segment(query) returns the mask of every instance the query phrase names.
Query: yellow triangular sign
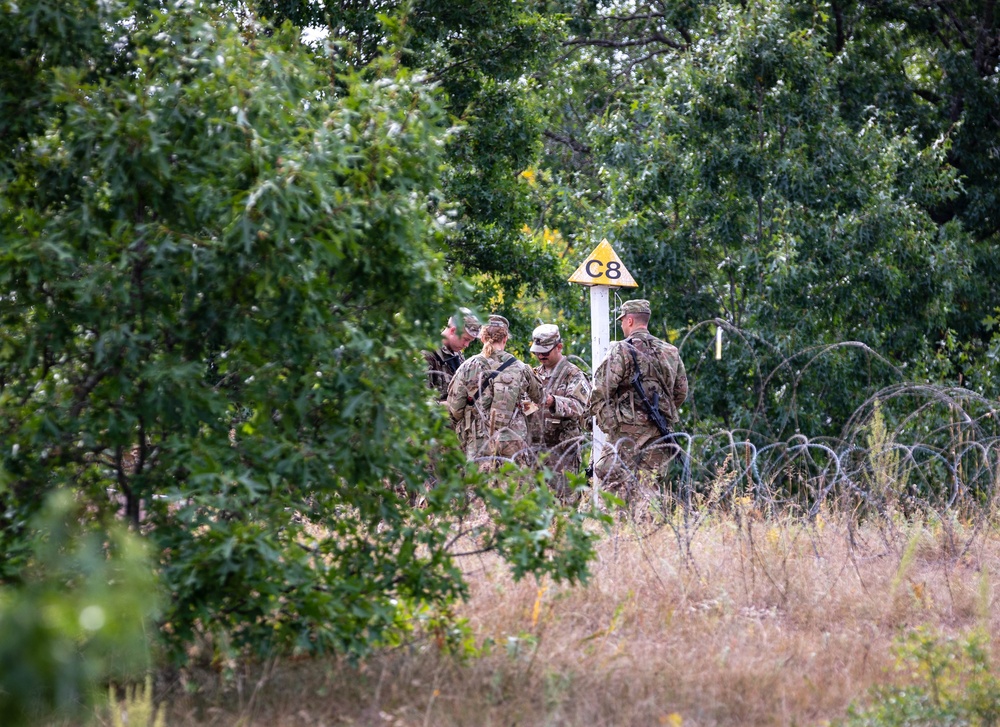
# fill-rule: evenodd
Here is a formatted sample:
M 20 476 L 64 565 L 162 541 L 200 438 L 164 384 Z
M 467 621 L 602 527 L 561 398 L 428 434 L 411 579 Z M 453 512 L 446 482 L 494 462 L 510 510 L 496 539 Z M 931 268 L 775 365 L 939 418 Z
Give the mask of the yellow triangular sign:
M 569 282 L 584 285 L 602 285 L 612 287 L 639 287 L 607 240 L 603 239 L 599 245 L 595 248 L 569 279 Z

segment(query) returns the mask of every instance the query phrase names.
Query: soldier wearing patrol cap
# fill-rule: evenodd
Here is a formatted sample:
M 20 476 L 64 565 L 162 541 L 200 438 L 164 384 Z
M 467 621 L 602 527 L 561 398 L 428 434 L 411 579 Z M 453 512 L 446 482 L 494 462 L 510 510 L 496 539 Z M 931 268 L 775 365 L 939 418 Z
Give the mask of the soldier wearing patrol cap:
M 544 396 L 541 384 L 532 369 L 504 350 L 509 336 L 508 320 L 501 315 L 491 315 L 480 333 L 484 351 L 464 362 L 455 373 L 448 390 L 447 405 L 467 457 L 470 461 L 481 460 L 480 469 L 486 471 L 494 469 L 505 459 L 514 459 L 522 464 L 526 463 L 529 453 L 527 424 L 521 400 L 527 399 L 540 407 Z
M 589 411 L 596 418 L 598 426 L 608 435 L 608 442 L 595 466 L 595 472 L 608 489 L 622 491 L 627 499 L 640 476 L 658 472 L 671 458 L 677 449 L 671 442 L 663 440 L 673 429 L 679 419 L 678 410 L 686 398 L 688 389 L 685 369 L 676 347 L 649 334 L 650 304 L 646 299 L 634 299 L 623 303 L 618 317 L 625 339 L 611 345 L 606 359 L 596 369 Z
M 570 500 L 572 493 L 568 492 L 567 472 L 579 472 L 581 463 L 582 422 L 590 396 L 590 383 L 588 377 L 562 353 L 564 347 L 558 326 L 544 323 L 533 330 L 531 351 L 541 363 L 533 370 L 542 382 L 545 397 L 542 408 L 528 417 L 533 439 L 540 453 L 548 453 L 545 463 L 556 475 L 553 481 L 554 488 L 562 500 Z
M 447 397 L 448 388 L 454 374 L 465 360 L 463 352 L 468 345 L 479 336 L 481 325 L 479 319 L 467 308 L 460 308 L 459 312 L 463 317 L 460 325 L 454 315 L 449 319 L 448 324 L 441 332 L 442 338 L 441 346 L 436 350 L 423 352 L 427 365 L 428 386 L 437 393 L 438 400 L 443 402 Z

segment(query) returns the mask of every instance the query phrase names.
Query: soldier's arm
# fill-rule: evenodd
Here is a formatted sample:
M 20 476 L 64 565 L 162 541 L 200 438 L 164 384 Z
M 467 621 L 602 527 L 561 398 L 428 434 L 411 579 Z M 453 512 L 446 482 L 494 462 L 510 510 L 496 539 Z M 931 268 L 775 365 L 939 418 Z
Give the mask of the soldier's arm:
M 526 392 L 529 399 L 540 407 L 544 406 L 546 395 L 540 379 L 533 369 L 526 364 L 522 364 L 524 368 L 528 381 Z
M 550 410 L 550 414 L 557 418 L 569 419 L 581 417 L 586 411 L 590 395 L 590 385 L 585 375 L 578 371 L 569 379 L 562 395 L 554 395 L 554 401 L 553 406 Z
M 591 416 L 597 417 L 599 426 L 605 428 L 609 419 L 613 417 L 612 406 L 613 396 L 618 387 L 622 372 L 622 363 L 620 359 L 619 346 L 615 345 L 610 351 L 607 357 L 595 370 L 594 384 L 587 413 Z
M 439 370 L 437 372 L 435 357 L 433 351 L 422 351 L 426 364 L 427 384 L 429 388 L 436 390 L 440 388 L 441 383 Z
M 467 381 L 470 368 L 468 365 L 464 364 L 458 369 L 449 386 L 447 398 L 447 408 L 453 419 L 458 420 L 464 416 L 468 398 L 468 386 Z
M 594 381 L 593 386 L 588 404 L 588 416 L 597 416 L 597 411 L 603 407 L 606 396 L 606 383 L 607 376 L 608 360 L 606 359 L 602 363 L 598 365 L 594 372 Z

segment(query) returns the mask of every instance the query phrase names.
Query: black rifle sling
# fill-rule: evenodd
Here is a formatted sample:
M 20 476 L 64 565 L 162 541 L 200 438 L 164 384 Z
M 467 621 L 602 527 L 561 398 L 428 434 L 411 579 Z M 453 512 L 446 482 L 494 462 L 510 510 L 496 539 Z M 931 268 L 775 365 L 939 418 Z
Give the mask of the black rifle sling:
M 469 397 L 469 404 L 475 404 L 483 392 L 486 384 L 491 382 L 504 370 L 513 364 L 517 360 L 516 357 L 511 357 L 497 368 L 483 375 L 480 380 L 478 389 L 473 396 Z
M 461 363 L 461 359 L 460 354 L 454 353 L 450 356 L 446 358 L 442 356 L 439 351 L 438 355 L 441 362 L 450 372 L 453 376 L 456 373 L 458 368 Z

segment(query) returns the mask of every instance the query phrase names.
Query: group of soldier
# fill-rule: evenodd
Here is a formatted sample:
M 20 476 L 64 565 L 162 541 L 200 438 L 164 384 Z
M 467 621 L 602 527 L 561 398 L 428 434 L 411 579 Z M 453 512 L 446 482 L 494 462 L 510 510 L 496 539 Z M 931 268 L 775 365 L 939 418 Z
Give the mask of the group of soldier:
M 687 396 L 687 376 L 676 347 L 649 334 L 650 304 L 640 298 L 622 304 L 618 320 L 625 338 L 612 344 L 604 361 L 595 369 L 593 387 L 587 376 L 563 354 L 564 346 L 558 325 L 544 324 L 534 328 L 530 350 L 540 364 L 533 369 L 505 350 L 509 336 L 509 323 L 502 315 L 490 315 L 484 324 L 469 310 L 462 308 L 462 318 L 452 317 L 442 332 L 441 347 L 425 353 L 429 384 L 441 402 L 445 403 L 467 459 L 487 472 L 507 460 L 526 465 L 538 459 L 555 474 L 551 482 L 558 495 L 569 502 L 573 497 L 566 473 L 580 471 L 584 430 L 591 416 L 607 436 L 609 445 L 602 448 L 593 470 L 604 487 L 628 497 L 640 478 L 657 475 L 671 459 L 676 448 L 669 437 L 679 418 L 679 408 Z M 465 360 L 463 350 L 477 337 L 483 344 L 482 352 Z

